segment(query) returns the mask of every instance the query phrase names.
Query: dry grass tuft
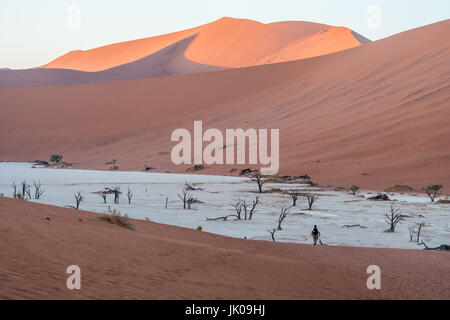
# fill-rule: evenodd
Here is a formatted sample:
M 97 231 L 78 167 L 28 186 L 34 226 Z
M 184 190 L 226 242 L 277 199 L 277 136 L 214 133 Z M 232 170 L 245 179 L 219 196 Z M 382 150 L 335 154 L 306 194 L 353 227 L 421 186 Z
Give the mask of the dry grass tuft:
M 119 211 L 114 208 L 112 211 L 110 207 L 108 207 L 108 209 L 107 213 L 100 215 L 100 219 L 104 220 L 113 224 L 117 224 L 128 229 L 133 230 L 135 229 L 135 226 L 130 222 L 128 217 L 126 214 L 122 215 Z

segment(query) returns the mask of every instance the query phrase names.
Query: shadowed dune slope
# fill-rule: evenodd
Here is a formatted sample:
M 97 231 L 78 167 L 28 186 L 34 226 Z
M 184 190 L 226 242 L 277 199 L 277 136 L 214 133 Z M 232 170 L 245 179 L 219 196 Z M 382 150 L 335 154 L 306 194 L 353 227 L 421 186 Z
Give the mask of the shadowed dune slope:
M 196 63 L 222 67 L 239 67 L 300 59 L 340 51 L 357 46 L 370 41 L 346 28 L 331 26 L 308 22 L 282 22 L 266 24 L 250 20 L 229 18 L 227 17 L 198 27 L 170 34 L 130 41 L 109 45 L 85 51 L 77 50 L 58 58 L 44 66 L 44 68 L 59 68 L 86 71 L 100 71 L 141 59 L 183 39 L 196 35 L 195 39 L 186 49 L 186 58 Z
M 141 170 L 146 163 L 160 171 L 183 172 L 187 166 L 172 165 L 169 152 L 174 145 L 169 138 L 175 128 L 192 128 L 194 120 L 203 120 L 203 128 L 280 128 L 280 174 L 310 174 L 314 180 L 324 184 L 343 185 L 357 184 L 364 188 L 383 188 L 396 184 L 406 184 L 416 188 L 436 182 L 450 188 L 450 109 L 450 43 L 441 36 L 450 30 L 450 19 L 348 50 L 324 56 L 297 61 L 213 72 L 150 79 L 65 86 L 0 89 L 0 160 L 24 160 L 47 159 L 52 153 L 62 153 L 67 161 L 75 162 L 86 168 L 104 168 L 104 162 L 110 159 L 117 159 L 122 170 Z M 212 166 L 200 172 L 229 174 L 231 166 Z
M 415 250 L 384 249 L 304 245 L 228 238 L 203 232 L 142 221 L 132 220 L 136 230 L 126 229 L 99 219 L 98 214 L 32 203 L 22 200 L 0 198 L 0 217 L 1 221 L 0 248 L 2 255 L 0 263 L 0 276 L 1 282 L 0 299 L 433 299 L 448 299 L 450 291 L 448 267 L 450 256 L 446 253 Z M 366 286 L 367 276 L 366 270 L 369 265 L 379 265 L 382 272 L 382 290 L 368 290 Z M 81 290 L 67 290 L 66 285 L 66 267 L 76 264 L 81 268 Z
M 189 60 L 184 57 L 185 50 L 195 37 L 195 34 L 172 44 L 155 53 L 136 61 L 128 63 L 102 71 L 94 72 L 88 72 L 65 69 L 44 69 L 40 68 L 32 69 L 0 71 L 0 88 L 8 88 L 34 86 L 61 85 L 72 85 L 86 83 L 116 81 L 145 78 L 157 77 L 221 70 L 225 68 L 196 63 Z
M 58 58 L 43 66 L 43 68 L 52 68 L 69 69 L 92 72 L 109 69 L 124 64 L 139 60 L 175 43 L 196 34 L 207 25 L 202 26 L 165 35 L 158 36 L 123 42 L 108 45 L 86 51 L 80 50 L 72 51 Z

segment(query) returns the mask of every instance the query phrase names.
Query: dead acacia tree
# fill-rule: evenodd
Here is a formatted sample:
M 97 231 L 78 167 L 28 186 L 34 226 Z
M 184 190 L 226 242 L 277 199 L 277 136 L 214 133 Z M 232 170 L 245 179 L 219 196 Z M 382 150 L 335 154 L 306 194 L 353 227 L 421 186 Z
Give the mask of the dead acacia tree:
M 97 193 L 103 200 L 104 202 L 105 205 L 107 201 L 107 196 L 108 192 L 104 191 Z
M 236 208 L 237 211 L 237 207 L 240 203 L 241 209 L 240 207 L 240 211 L 244 210 L 244 220 L 251 220 L 258 204 L 259 202 L 259 197 L 256 197 L 255 200 L 252 201 L 251 205 L 245 200 L 240 200 L 236 205 L 232 205 Z
M 27 185 L 26 181 L 22 181 L 21 186 L 22 191 L 22 195 L 25 195 L 26 190 L 28 187 L 28 183 Z
M 206 217 L 206 221 L 219 221 L 217 220 L 227 221 L 228 218 L 232 217 L 236 218 L 235 221 L 236 219 L 237 221 L 236 215 L 232 214 L 231 215 L 223 216 L 215 218 L 212 218 Z
M 182 192 L 182 194 L 183 195 L 177 194 L 180 199 L 183 203 L 183 209 L 186 209 L 187 205 L 187 203 L 188 193 L 186 189 L 184 188 Z
M 120 195 L 122 192 L 120 190 L 121 187 L 116 185 L 117 186 L 115 186 L 111 188 L 105 188 L 106 191 L 110 193 L 114 194 L 114 202 L 115 204 L 119 204 L 120 200 Z
M 232 204 L 232 205 L 234 208 L 236 212 L 235 217 L 236 215 L 237 220 L 241 220 L 241 213 L 243 208 L 242 205 L 241 201 L 239 201 L 235 204 Z
M 395 228 L 397 224 L 401 221 L 402 217 L 400 213 L 400 207 L 397 206 L 393 203 L 391 203 L 390 209 L 390 213 L 385 215 L 386 217 L 385 221 L 389 224 L 390 228 L 387 230 L 385 231 L 390 232 L 395 232 Z
M 40 199 L 42 195 L 44 192 L 45 191 L 41 190 L 41 182 L 39 181 L 33 181 L 34 186 L 35 190 L 34 199 Z
M 254 173 L 252 177 L 250 177 L 250 180 L 257 183 L 258 187 L 258 193 L 263 193 L 262 188 L 262 187 L 265 182 L 263 178 L 263 177 L 259 171 L 255 173 Z
M 275 242 L 275 238 L 274 235 L 276 231 L 276 229 L 271 229 L 273 230 L 268 229 L 267 231 L 271 234 L 272 241 Z
M 419 243 L 420 239 L 421 230 L 423 226 L 425 226 L 426 225 L 422 222 L 417 224 L 418 228 L 416 232 L 416 226 L 413 225 L 408 227 L 410 239 L 410 242 L 414 242 Z
M 69 206 L 67 207 L 73 208 L 77 210 L 79 209 L 80 204 L 84 199 L 84 198 L 81 193 L 82 192 L 78 192 L 74 194 L 75 202 L 75 206 Z
M 193 186 L 186 181 L 185 184 L 185 189 L 188 191 L 195 191 L 204 190 L 201 188 L 197 188 Z
M 182 192 L 182 195 L 178 194 L 177 194 L 180 199 L 183 203 L 183 209 L 191 209 L 191 206 L 195 199 L 186 189 L 185 187 Z
M 446 244 L 441 245 L 438 247 L 428 247 L 422 240 L 421 243 L 418 244 L 419 246 L 422 245 L 424 246 L 424 250 L 429 250 L 446 251 L 450 251 L 450 245 L 444 245 Z
M 242 206 L 241 200 L 240 199 L 237 203 L 233 204 L 232 205 L 235 210 L 235 212 L 237 213 L 228 215 L 215 218 L 210 218 L 206 217 L 206 220 L 209 221 L 215 221 L 219 220 L 226 221 L 228 220 L 228 218 L 234 217 L 236 221 L 237 220 L 241 220 L 241 215 L 243 207 Z
M 226 221 L 230 218 L 232 217 L 236 220 L 251 220 L 256 210 L 256 208 L 259 203 L 259 197 L 256 197 L 255 200 L 252 200 L 251 204 L 245 200 L 240 200 L 232 205 L 235 211 L 235 214 L 232 214 L 215 218 L 210 218 L 206 217 L 207 222 L 208 221 L 215 221 L 219 220 Z
M 21 184 L 22 191 L 22 195 L 25 199 L 26 196 L 28 199 L 31 199 L 31 185 L 27 184 L 26 181 L 23 181 Z
M 13 190 L 13 197 L 14 199 L 17 198 L 17 188 L 18 188 L 15 182 L 14 181 L 11 185 L 11 187 Z
M 195 202 L 199 202 L 198 200 L 191 195 L 190 195 L 187 200 L 187 209 L 191 209 L 192 204 Z
M 243 209 L 243 216 L 244 220 L 247 220 L 249 205 L 246 200 L 239 200 L 238 204 L 240 204 L 240 209 L 241 213 Z
M 415 226 L 409 226 L 408 229 L 410 238 L 410 242 L 413 242 L 413 238 L 415 233 Z
M 296 206 L 296 203 L 298 199 L 298 197 L 300 193 L 297 191 L 291 191 L 293 192 L 289 192 L 288 194 L 292 200 L 292 206 Z
M 128 199 L 128 203 L 131 204 L 131 200 L 133 196 L 131 189 L 128 187 L 127 197 Z
M 308 193 L 303 193 L 302 196 L 303 196 L 307 199 L 308 205 L 308 210 L 312 210 L 312 207 L 315 201 L 316 202 L 320 196 Z
M 418 229 L 416 241 L 418 244 L 420 239 L 421 228 L 425 225 L 424 222 L 421 222 L 418 226 Z
M 282 208 L 278 218 L 278 225 L 277 229 L 279 230 L 283 230 L 282 229 L 281 225 L 284 220 L 287 216 L 289 211 L 289 208 Z
M 257 204 L 258 206 L 259 201 L 259 197 L 256 197 L 255 200 L 252 201 L 252 206 L 249 213 L 248 220 L 251 220 L 256 209 Z
M 31 199 L 31 185 L 28 185 L 28 188 L 26 190 L 26 197 L 29 199 Z

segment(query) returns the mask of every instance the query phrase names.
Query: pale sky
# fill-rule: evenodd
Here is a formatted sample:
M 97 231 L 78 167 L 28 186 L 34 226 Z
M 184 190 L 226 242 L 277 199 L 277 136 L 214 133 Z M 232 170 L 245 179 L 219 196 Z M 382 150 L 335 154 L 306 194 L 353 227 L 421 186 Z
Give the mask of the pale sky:
M 213 21 L 225 16 L 251 19 L 266 23 L 289 20 L 308 21 L 347 27 L 372 40 L 377 40 L 407 30 L 447 19 L 450 15 L 450 0 L 255 0 L 85 0 L 0 0 L 0 68 L 26 68 L 40 66 L 71 50 L 92 48 L 107 44 L 173 32 Z

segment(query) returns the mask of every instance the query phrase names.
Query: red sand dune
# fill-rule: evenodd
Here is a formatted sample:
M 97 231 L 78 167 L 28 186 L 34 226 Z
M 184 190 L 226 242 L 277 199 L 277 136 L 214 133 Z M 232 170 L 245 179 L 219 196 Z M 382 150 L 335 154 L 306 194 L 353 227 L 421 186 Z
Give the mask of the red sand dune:
M 44 69 L 40 68 L 32 69 L 0 71 L 0 88 L 8 88 L 34 86 L 55 85 L 70 85 L 95 82 L 104 82 L 166 76 L 221 70 L 225 68 L 196 63 L 189 60 L 184 57 L 184 53 L 186 49 L 196 36 L 193 35 L 168 46 L 159 51 L 137 61 L 131 62 L 98 72 L 88 72 L 65 69 Z
M 86 51 L 73 51 L 53 61 L 41 68 L 18 70 L 0 70 L 0 88 L 53 85 L 69 85 L 94 82 L 115 81 L 185 74 L 220 70 L 229 67 L 238 67 L 292 60 L 316 56 L 351 48 L 370 41 L 346 28 L 330 26 L 307 22 L 284 22 L 265 24 L 249 20 L 224 18 L 217 21 L 195 28 L 170 34 L 109 45 Z
M 204 25 L 199 27 L 159 36 L 117 43 L 85 51 L 81 50 L 72 51 L 58 58 L 43 66 L 43 68 L 54 68 L 69 69 L 92 72 L 104 70 L 135 61 L 139 60 L 179 41 L 192 36 L 208 25 Z
M 0 198 L 0 249 L 2 256 L 0 263 L 0 299 L 448 299 L 450 292 L 450 277 L 448 270 L 450 255 L 444 252 L 409 250 L 304 245 L 228 238 L 203 232 L 142 221 L 132 220 L 136 228 L 132 231 L 99 219 L 98 214 L 32 203 L 22 200 Z M 81 269 L 81 290 L 67 290 L 65 269 L 70 265 L 78 265 Z M 366 270 L 369 265 L 378 265 L 381 269 L 381 290 L 368 290 L 366 286 L 367 277 Z
M 171 163 L 168 153 L 175 144 L 170 142 L 171 132 L 178 127 L 192 129 L 193 120 L 203 120 L 204 128 L 280 128 L 280 174 L 310 174 L 313 180 L 323 184 L 344 185 L 358 184 L 363 188 L 383 188 L 396 184 L 407 184 L 415 188 L 434 183 L 440 183 L 450 190 L 450 129 L 448 125 L 450 88 L 450 45 L 442 35 L 450 32 L 450 19 L 348 50 L 328 55 L 297 61 L 220 71 L 159 78 L 68 86 L 18 88 L 0 89 L 0 161 L 47 159 L 52 153 L 62 153 L 67 161 L 77 163 L 84 168 L 103 168 L 106 160 L 117 159 L 121 170 L 141 170 L 146 163 L 160 171 L 183 172 L 187 166 L 176 166 Z M 199 172 L 229 174 L 231 166 L 213 166 Z
M 189 60 L 202 64 L 224 67 L 239 67 L 301 59 L 326 54 L 358 46 L 370 41 L 344 27 L 337 27 L 308 22 L 283 22 L 264 24 L 252 20 L 236 19 L 226 17 L 205 25 L 179 32 L 109 45 L 85 51 L 79 50 L 69 52 L 42 67 L 47 68 L 59 68 L 86 71 L 101 71 L 141 59 L 189 37 L 195 36 L 194 41 L 186 48 L 185 57 Z

